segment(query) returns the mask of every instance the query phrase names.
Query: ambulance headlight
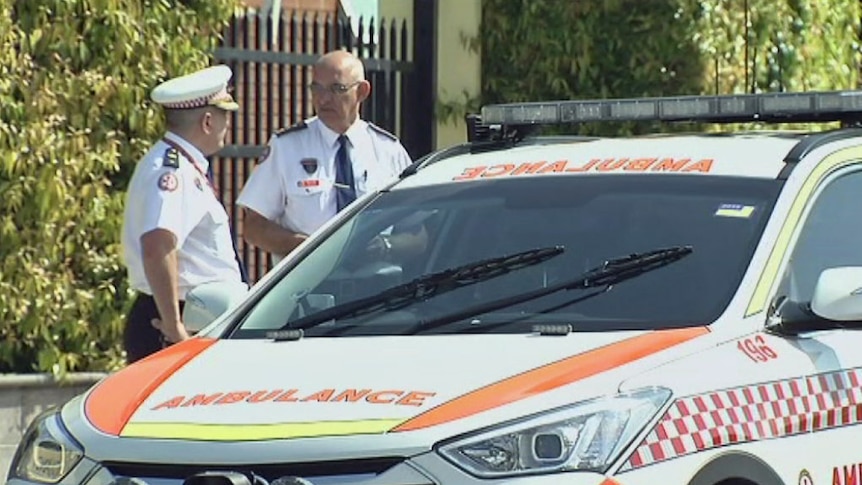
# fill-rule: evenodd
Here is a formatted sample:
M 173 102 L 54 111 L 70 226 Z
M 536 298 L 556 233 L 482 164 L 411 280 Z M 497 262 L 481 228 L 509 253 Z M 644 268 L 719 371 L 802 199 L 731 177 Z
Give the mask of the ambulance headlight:
M 465 471 L 481 478 L 492 478 L 579 470 L 603 473 L 608 467 L 656 415 L 671 396 L 671 392 L 663 388 L 651 388 L 579 403 L 497 426 L 491 429 L 442 445 L 439 449 L 440 454 Z
M 26 432 L 17 450 L 10 467 L 10 477 L 18 478 L 29 481 L 50 484 L 57 483 L 69 474 L 84 456 L 82 448 L 67 432 L 60 421 L 59 413 L 55 409 L 37 417 Z

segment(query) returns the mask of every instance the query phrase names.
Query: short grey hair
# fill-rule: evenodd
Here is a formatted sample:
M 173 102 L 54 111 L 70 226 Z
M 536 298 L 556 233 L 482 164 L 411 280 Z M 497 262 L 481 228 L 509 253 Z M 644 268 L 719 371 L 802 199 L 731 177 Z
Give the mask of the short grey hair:
M 205 113 L 215 107 L 205 106 L 204 107 L 185 109 L 166 109 L 165 114 L 167 129 L 173 131 L 181 131 L 186 130 L 197 123 Z

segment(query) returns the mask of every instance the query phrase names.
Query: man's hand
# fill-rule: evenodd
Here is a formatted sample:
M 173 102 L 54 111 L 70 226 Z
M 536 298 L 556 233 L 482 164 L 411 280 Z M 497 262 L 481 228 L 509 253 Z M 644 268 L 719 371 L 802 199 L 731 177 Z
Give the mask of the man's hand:
M 173 324 L 165 323 L 159 319 L 155 318 L 151 320 L 151 324 L 162 333 L 165 341 L 170 344 L 177 343 L 190 338 L 189 334 L 187 332 L 183 323 L 179 321 Z
M 251 209 L 244 208 L 244 223 L 243 238 L 250 244 L 280 257 L 285 257 L 305 240 L 308 236 L 304 234 L 292 231 L 283 227 Z
M 367 257 L 383 260 L 388 259 L 392 251 L 392 243 L 388 236 L 381 234 L 379 234 L 371 239 L 366 248 Z

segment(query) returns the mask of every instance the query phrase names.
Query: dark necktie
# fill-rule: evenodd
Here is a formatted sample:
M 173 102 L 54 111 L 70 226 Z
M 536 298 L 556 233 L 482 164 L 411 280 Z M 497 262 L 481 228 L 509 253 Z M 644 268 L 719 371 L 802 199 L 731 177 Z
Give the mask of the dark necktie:
M 236 261 L 238 265 L 242 281 L 247 284 L 249 281 L 246 269 L 239 255 L 236 239 L 233 234 L 232 228 L 231 231 L 230 238 L 232 243 Z M 211 186 L 215 187 L 214 180 L 213 172 L 212 163 L 209 163 L 207 171 L 207 177 L 209 181 Z
M 348 136 L 341 134 L 338 139 L 340 145 L 336 157 L 335 162 L 336 176 L 335 180 L 336 184 L 337 208 L 338 212 L 355 200 L 356 196 L 352 164 L 348 152 Z

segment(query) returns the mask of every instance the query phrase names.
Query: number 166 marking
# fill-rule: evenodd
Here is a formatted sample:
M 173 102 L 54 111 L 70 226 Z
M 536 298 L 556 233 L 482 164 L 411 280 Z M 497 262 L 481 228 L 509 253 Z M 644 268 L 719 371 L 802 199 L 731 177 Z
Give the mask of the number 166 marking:
M 760 335 L 758 335 L 753 338 L 749 338 L 739 341 L 737 346 L 748 358 L 757 363 L 767 362 L 778 357 L 777 353 L 766 343 L 764 338 Z

